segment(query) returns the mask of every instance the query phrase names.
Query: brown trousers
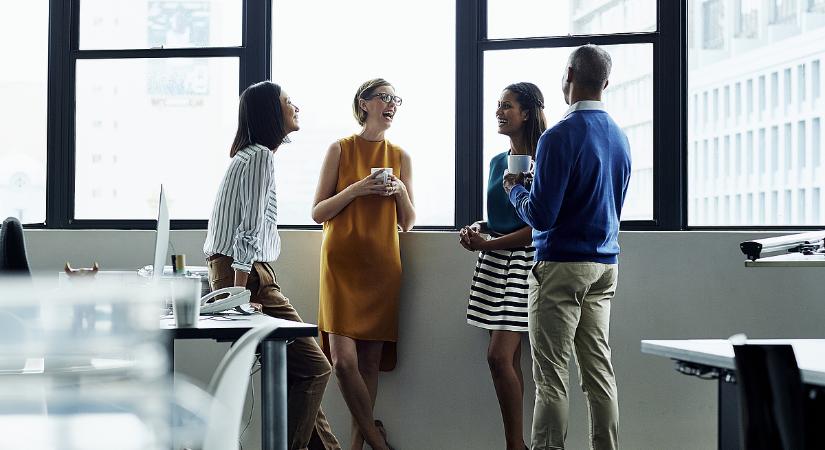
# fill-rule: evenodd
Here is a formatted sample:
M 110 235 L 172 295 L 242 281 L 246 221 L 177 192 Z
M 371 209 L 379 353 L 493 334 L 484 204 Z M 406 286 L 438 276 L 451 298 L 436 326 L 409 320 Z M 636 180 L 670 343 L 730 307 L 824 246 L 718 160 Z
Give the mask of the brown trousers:
M 336 439 L 324 414 L 320 407 L 325 388 L 331 373 L 331 367 L 314 338 L 306 337 L 296 339 L 287 346 L 288 418 L 288 442 L 290 450 L 340 450 L 341 446 Z M 276 279 L 276 275 L 270 263 L 255 262 L 249 276 L 246 287 L 251 291 L 251 302 L 263 305 L 263 313 L 278 318 L 300 322 L 301 318 L 281 291 Z M 231 266 L 233 259 L 227 256 L 217 255 L 207 260 L 211 288 L 215 290 L 234 285 L 234 271 Z

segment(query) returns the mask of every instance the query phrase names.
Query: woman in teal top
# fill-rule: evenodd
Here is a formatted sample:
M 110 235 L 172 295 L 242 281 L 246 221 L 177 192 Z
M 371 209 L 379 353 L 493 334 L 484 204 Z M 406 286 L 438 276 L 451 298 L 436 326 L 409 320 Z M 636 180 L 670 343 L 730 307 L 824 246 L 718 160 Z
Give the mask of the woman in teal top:
M 508 150 L 493 157 L 490 162 L 488 183 L 487 190 L 487 226 L 493 235 L 505 235 L 523 229 L 526 225 L 524 221 L 519 217 L 502 186 L 501 180 L 505 171 L 508 166 L 508 157 L 512 152 Z M 519 154 L 514 152 L 511 154 Z
M 522 436 L 523 418 L 523 377 L 520 364 L 522 333 L 527 332 L 527 299 L 528 295 L 527 276 L 533 263 L 532 230 L 518 217 L 501 184 L 509 155 L 529 155 L 535 158 L 535 151 L 539 138 L 546 128 L 543 95 L 535 84 L 523 82 L 510 85 L 501 94 L 496 112 L 499 133 L 510 137 L 510 149 L 491 158 L 487 191 L 487 222 L 477 222 L 460 230 L 460 242 L 467 250 L 480 252 L 472 280 L 467 315 L 467 323 L 490 331 L 488 361 L 503 419 L 507 450 L 522 450 L 526 447 Z

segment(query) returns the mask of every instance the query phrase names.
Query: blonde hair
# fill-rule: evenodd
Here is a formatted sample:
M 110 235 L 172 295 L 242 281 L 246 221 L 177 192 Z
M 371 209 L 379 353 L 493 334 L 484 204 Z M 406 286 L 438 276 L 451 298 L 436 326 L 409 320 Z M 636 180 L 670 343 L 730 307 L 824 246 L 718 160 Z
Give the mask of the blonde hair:
M 375 89 L 384 86 L 392 87 L 392 85 L 387 81 L 381 78 L 376 78 L 364 82 L 358 89 L 355 95 L 353 103 L 353 114 L 358 123 L 362 126 L 365 124 L 367 117 L 367 112 L 360 107 L 360 100 L 362 99 L 366 100 L 374 93 Z

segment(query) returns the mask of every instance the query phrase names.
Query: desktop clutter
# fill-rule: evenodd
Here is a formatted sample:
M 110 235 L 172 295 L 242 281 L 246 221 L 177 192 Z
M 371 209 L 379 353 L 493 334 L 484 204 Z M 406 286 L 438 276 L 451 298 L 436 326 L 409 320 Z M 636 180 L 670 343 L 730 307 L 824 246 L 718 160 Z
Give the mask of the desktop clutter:
M 249 304 L 251 292 L 242 287 L 230 287 L 217 290 L 212 292 L 209 285 L 208 268 L 201 266 L 185 266 L 185 255 L 178 254 L 171 257 L 172 265 L 163 267 L 159 280 L 168 283 L 171 288 L 169 300 L 165 302 L 164 307 L 167 312 L 171 312 L 178 327 L 196 327 L 199 317 L 205 315 L 217 315 L 227 313 L 251 314 L 243 306 Z M 138 275 L 145 278 L 154 279 L 154 267 L 150 265 L 138 270 Z
M 218 315 L 229 312 L 247 315 L 251 313 L 242 307 L 250 302 L 250 292 L 242 287 L 230 287 L 211 292 L 209 284 L 207 267 L 185 265 L 185 255 L 172 255 L 172 265 L 164 266 L 158 282 L 168 294 L 162 302 L 162 311 L 174 317 L 176 326 L 183 328 L 196 327 L 200 316 L 207 315 Z M 134 280 L 135 272 L 125 271 L 102 271 L 98 262 L 87 268 L 73 268 L 70 262 L 65 263 L 64 272 L 68 282 L 73 283 L 95 280 L 102 277 L 107 278 L 116 277 L 125 280 L 130 278 Z M 138 280 L 151 283 L 155 279 L 153 265 L 147 265 L 137 271 Z

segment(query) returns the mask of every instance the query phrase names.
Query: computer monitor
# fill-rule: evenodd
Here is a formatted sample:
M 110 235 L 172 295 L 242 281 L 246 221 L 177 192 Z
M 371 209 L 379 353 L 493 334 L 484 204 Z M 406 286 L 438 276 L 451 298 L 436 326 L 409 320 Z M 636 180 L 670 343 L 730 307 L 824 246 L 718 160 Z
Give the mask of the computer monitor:
M 170 220 L 163 186 L 161 184 L 158 212 L 157 226 L 152 278 L 154 280 L 159 280 L 163 273 L 169 243 L 170 225 Z

